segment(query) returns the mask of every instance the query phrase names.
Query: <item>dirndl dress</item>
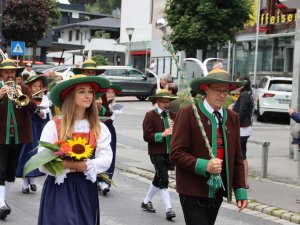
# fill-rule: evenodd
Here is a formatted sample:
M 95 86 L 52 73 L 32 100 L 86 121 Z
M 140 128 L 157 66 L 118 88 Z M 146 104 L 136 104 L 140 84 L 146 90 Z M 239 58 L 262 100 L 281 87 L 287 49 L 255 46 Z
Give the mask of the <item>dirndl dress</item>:
M 21 151 L 16 172 L 16 177 L 23 177 L 23 172 L 24 166 L 29 159 L 34 155 L 37 153 L 38 149 L 37 150 L 38 142 L 39 140 L 43 129 L 45 125 L 49 120 L 47 119 L 43 119 L 35 113 L 31 113 L 30 115 L 31 119 L 32 131 L 32 142 L 28 143 L 22 145 Z M 26 177 L 36 177 L 46 175 L 37 169 L 33 170 L 33 171 L 26 175 Z
M 41 196 L 40 208 L 38 221 L 38 225 L 54 225 L 58 224 L 67 225 L 99 225 L 100 223 L 99 203 L 97 186 L 97 182 L 93 182 L 87 179 L 83 173 L 78 172 L 68 173 L 62 184 L 55 184 L 55 176 L 47 176 L 43 188 Z

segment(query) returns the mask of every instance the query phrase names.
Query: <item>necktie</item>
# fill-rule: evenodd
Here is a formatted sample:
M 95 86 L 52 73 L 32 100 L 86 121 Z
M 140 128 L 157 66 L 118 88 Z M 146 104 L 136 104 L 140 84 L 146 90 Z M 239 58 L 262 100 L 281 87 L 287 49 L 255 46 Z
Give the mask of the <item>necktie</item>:
M 167 114 L 164 110 L 163 112 L 162 110 L 161 115 L 163 118 L 167 117 Z
M 168 116 L 167 112 L 166 111 L 162 111 L 161 114 L 164 124 L 164 128 L 166 129 L 170 127 L 169 125 Z M 170 153 L 170 146 L 171 140 L 171 136 L 167 135 L 169 136 L 166 136 L 167 152 L 168 153 Z
M 216 117 L 218 122 L 218 126 L 221 126 L 222 124 L 222 115 L 219 113 L 221 112 L 215 111 L 213 113 L 215 117 Z

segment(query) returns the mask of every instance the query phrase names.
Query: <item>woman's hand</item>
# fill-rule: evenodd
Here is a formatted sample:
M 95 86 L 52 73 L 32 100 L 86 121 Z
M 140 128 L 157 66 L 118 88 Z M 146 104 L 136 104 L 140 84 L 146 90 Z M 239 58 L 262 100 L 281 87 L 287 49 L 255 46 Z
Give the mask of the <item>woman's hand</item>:
M 87 165 L 86 167 L 85 161 L 75 161 L 67 160 L 63 160 L 63 165 L 64 169 L 77 170 L 75 171 L 81 172 L 85 172 L 87 169 Z

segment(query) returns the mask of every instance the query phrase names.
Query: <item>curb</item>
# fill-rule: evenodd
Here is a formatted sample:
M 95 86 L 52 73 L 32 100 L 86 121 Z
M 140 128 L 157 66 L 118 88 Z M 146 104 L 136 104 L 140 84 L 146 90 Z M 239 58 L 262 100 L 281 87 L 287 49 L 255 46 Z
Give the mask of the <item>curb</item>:
M 279 219 L 283 220 L 285 225 L 290 223 L 284 221 L 288 221 L 295 224 L 300 224 L 300 214 L 286 210 L 275 207 L 260 203 L 255 200 L 253 200 L 249 199 L 248 202 L 247 209 L 265 214 L 269 216 L 277 217 Z M 134 167 L 118 167 L 118 169 L 122 170 L 122 171 L 130 173 L 147 178 L 147 179 L 152 180 L 154 176 L 154 172 L 143 169 Z M 169 171 L 169 187 L 173 189 L 176 189 L 175 171 L 171 171 L 170 173 Z M 232 200 L 229 204 L 234 205 L 236 205 L 236 201 L 234 196 L 233 195 Z M 227 203 L 226 199 L 222 200 Z

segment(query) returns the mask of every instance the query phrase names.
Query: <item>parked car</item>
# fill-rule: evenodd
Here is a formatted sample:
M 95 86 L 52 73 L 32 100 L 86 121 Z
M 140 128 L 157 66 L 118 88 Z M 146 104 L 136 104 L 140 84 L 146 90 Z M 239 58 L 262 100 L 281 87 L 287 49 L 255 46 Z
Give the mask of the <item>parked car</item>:
M 254 92 L 255 109 L 257 114 L 257 121 L 263 121 L 266 114 L 269 113 L 286 113 L 287 115 L 287 110 L 289 105 L 291 101 L 292 87 L 292 78 L 284 77 L 280 77 L 264 76 L 258 85 L 257 88 Z
M 136 96 L 139 100 L 144 101 L 149 95 L 155 94 L 157 85 L 157 80 L 152 76 L 148 76 L 143 73 L 137 69 L 133 68 L 129 66 L 97 66 L 101 71 L 99 76 L 104 76 L 109 79 L 112 84 L 119 84 L 122 88 L 122 92 L 119 96 Z
M 56 71 L 57 72 L 62 73 L 66 71 L 66 70 L 70 68 L 69 67 L 73 68 L 75 66 L 71 65 L 47 65 L 47 68 L 46 66 L 44 67 L 40 67 L 36 69 L 35 70 L 37 74 L 47 74 L 52 70 Z

